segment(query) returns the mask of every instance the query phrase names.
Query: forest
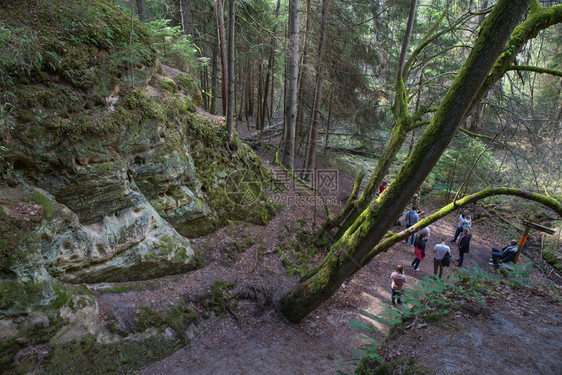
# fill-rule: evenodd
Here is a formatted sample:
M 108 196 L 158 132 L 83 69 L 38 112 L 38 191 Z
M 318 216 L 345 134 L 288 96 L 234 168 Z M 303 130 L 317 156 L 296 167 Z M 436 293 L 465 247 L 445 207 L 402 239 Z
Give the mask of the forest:
M 0 374 L 375 374 L 560 374 L 562 370 L 562 164 L 562 3 L 557 0 L 199 0 L 0 0 Z

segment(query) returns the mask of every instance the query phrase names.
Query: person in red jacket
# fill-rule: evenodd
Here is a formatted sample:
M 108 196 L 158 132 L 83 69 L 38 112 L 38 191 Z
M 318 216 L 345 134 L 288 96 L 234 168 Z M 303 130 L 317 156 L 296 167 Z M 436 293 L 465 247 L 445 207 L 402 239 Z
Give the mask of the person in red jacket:
M 388 186 L 388 182 L 385 180 L 383 180 L 379 188 L 379 195 L 383 193 L 383 192 Z

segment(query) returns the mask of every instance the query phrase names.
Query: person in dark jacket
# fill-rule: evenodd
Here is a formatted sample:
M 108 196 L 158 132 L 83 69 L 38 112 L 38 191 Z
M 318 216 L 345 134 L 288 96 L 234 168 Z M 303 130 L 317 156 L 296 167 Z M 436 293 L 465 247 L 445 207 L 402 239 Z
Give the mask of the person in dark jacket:
M 411 265 L 414 269 L 415 271 L 419 271 L 419 265 L 421 261 L 425 258 L 425 251 L 426 243 L 427 239 L 425 238 L 425 234 L 422 233 L 416 237 L 416 239 L 414 243 L 416 257 L 414 259 Z
M 518 245 L 516 240 L 511 240 L 509 245 L 502 249 L 492 248 L 492 257 L 489 263 L 497 268 L 499 267 L 499 261 L 504 263 L 512 261 L 514 259 L 518 249 Z
M 471 236 L 468 229 L 464 229 L 458 243 L 459 257 L 458 261 L 455 266 L 461 267 L 464 260 L 464 254 L 469 252 L 469 251 Z
M 406 229 L 416 224 L 419 220 L 419 216 L 417 212 L 417 206 L 412 206 L 411 210 L 407 211 L 405 218 Z M 414 242 L 415 234 L 414 232 L 411 237 L 409 242 L 411 246 L 414 246 Z M 404 242 L 408 243 L 408 238 L 406 238 Z

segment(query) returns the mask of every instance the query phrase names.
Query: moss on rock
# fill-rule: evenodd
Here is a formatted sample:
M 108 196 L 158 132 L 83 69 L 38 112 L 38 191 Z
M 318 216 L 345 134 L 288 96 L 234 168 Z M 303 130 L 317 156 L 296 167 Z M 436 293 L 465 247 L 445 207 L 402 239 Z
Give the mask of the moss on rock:
M 54 210 L 53 205 L 51 201 L 48 197 L 43 194 L 36 192 L 37 193 L 33 193 L 29 199 L 32 202 L 39 204 L 44 208 L 46 213 L 48 214 L 52 212 Z
M 178 91 L 178 87 L 175 82 L 171 78 L 164 76 L 157 76 L 158 82 L 159 86 L 160 85 L 161 89 L 172 94 L 177 92 Z

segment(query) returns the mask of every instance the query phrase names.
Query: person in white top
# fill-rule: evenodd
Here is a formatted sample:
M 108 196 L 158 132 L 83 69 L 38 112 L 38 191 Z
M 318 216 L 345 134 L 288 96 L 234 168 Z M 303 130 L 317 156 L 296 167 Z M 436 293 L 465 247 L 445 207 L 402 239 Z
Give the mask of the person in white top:
M 449 253 L 449 256 L 452 256 L 450 248 L 446 244 L 446 239 L 444 236 L 441 240 L 441 242 L 435 245 L 433 253 L 434 253 L 434 275 L 438 275 L 437 274 L 439 270 L 439 278 L 441 278 L 443 273 L 443 264 L 442 262 L 445 254 Z
M 424 235 L 424 238 L 428 240 L 430 237 L 431 232 L 429 227 L 424 227 L 415 234 L 414 242 L 416 238 L 421 235 Z
M 460 215 L 458 219 L 458 224 L 455 233 L 454 238 L 449 241 L 452 242 L 456 242 L 459 235 L 462 233 L 464 229 L 469 229 L 470 231 L 471 224 L 471 220 L 470 216 L 467 211 L 463 211 Z

